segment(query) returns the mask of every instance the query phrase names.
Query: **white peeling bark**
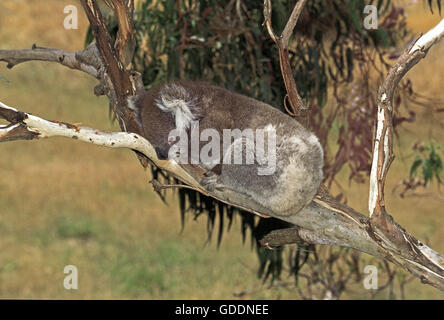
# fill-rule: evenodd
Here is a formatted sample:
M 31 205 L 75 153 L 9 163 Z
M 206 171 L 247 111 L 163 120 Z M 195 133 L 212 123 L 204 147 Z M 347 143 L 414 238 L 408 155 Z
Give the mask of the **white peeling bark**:
M 125 148 L 138 151 L 157 162 L 157 165 L 162 169 L 175 172 L 178 177 L 185 182 L 192 184 L 198 184 L 192 177 L 173 161 L 163 160 L 158 160 L 154 149 L 150 143 L 143 137 L 135 133 L 119 132 L 109 132 L 82 126 L 77 126 L 60 122 L 49 121 L 31 114 L 25 113 L 25 118 L 22 122 L 7 126 L 0 126 L 0 142 L 2 136 L 13 131 L 24 124 L 29 132 L 37 134 L 37 139 L 53 137 L 64 137 L 85 142 L 96 145 L 111 148 Z M 7 109 L 18 113 L 18 110 L 0 102 L 0 109 Z
M 442 19 L 435 27 L 419 38 L 411 49 L 409 53 L 411 54 L 418 50 L 425 51 L 441 40 L 444 35 L 444 19 Z
M 372 164 L 370 176 L 369 209 L 370 217 L 373 215 L 374 210 L 376 206 L 377 200 L 379 198 L 378 185 L 378 164 L 379 158 L 377 153 L 373 153 Z M 382 136 L 383 132 L 383 125 L 385 121 L 384 110 L 378 106 L 377 119 L 377 125 L 376 134 L 374 140 L 374 150 L 379 150 L 380 144 L 383 138 Z M 386 99 L 386 95 L 384 94 L 382 99 Z
M 432 46 L 440 41 L 444 35 L 444 18 L 432 29 L 418 39 L 409 51 L 405 53 L 399 60 L 397 64 L 389 71 L 389 74 L 381 86 L 378 96 L 378 105 L 376 125 L 376 131 L 374 141 L 372 164 L 370 175 L 369 188 L 369 211 L 371 218 L 376 210 L 380 211 L 378 207 L 383 205 L 383 194 L 380 193 L 384 185 L 389 163 L 392 157 L 392 131 L 391 116 L 393 112 L 393 106 L 392 102 L 394 91 L 398 83 L 402 78 L 425 54 Z

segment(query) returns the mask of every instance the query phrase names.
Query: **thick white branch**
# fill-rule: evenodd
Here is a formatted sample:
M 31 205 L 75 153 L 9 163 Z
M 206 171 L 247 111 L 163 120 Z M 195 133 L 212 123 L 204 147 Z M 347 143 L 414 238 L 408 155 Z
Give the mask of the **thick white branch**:
M 435 27 L 419 38 L 411 49 L 409 53 L 411 54 L 417 50 L 426 51 L 430 48 L 435 44 L 441 40 L 444 35 L 444 19 L 442 19 Z
M 17 123 L 9 126 L 4 126 L 0 127 L 0 140 L 3 135 L 11 132 L 22 124 L 26 125 L 27 130 L 35 134 L 37 139 L 60 136 L 73 139 L 101 146 L 112 148 L 126 148 L 138 151 L 155 161 L 160 168 L 174 173 L 178 178 L 187 183 L 192 184 L 198 184 L 192 177 L 173 161 L 163 160 L 158 160 L 155 150 L 149 142 L 143 137 L 135 133 L 119 132 L 108 132 L 81 126 L 76 126 L 66 123 L 49 121 L 33 115 L 25 113 L 25 118 L 21 123 Z M 15 112 L 19 111 L 0 102 L 0 108 L 10 110 Z

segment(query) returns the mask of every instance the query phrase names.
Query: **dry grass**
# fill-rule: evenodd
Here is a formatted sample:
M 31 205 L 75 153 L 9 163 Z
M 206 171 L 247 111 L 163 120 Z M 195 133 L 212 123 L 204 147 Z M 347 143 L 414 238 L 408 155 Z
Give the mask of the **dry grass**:
M 233 292 L 261 286 L 255 275 L 258 260 L 248 245 L 242 246 L 237 223 L 232 232 L 226 234 L 219 251 L 214 243 L 205 246 L 206 234 L 204 221 L 188 222 L 182 234 L 176 205 L 164 206 L 152 191 L 148 183 L 149 177 L 140 167 L 131 151 L 105 149 L 61 139 L 53 139 L 45 141 L 1 144 L 0 171 L 0 298 L 233 298 Z M 12 82 L 6 83 L 0 80 L 0 97 L 3 102 L 49 119 L 74 122 L 104 129 L 118 129 L 109 121 L 106 99 L 93 97 L 92 90 L 95 82 L 84 75 L 55 65 L 40 63 L 31 63 L 8 70 L 1 64 L 0 73 Z M 25 1 L 2 0 L 0 4 L 0 48 L 28 48 L 34 43 L 43 46 L 58 47 L 74 51 L 82 48 L 86 25 L 86 19 L 81 12 L 80 30 L 63 30 L 63 7 L 74 2 L 65 0 Z M 442 203 L 428 199 L 401 199 L 396 195 L 387 193 L 388 208 L 400 223 L 423 240 L 428 240 L 433 247 L 444 253 L 444 240 L 442 216 Z M 427 110 L 418 108 L 418 123 L 403 130 L 397 151 L 399 155 L 390 172 L 388 190 L 400 179 L 404 177 L 409 165 L 409 148 L 414 141 L 433 136 L 439 141 L 444 141 L 440 122 L 444 119 L 429 115 Z M 411 75 L 418 90 L 428 95 L 444 98 L 440 83 L 442 69 L 438 61 L 444 50 L 442 45 L 431 52 L 429 57 L 412 71 Z M 411 25 L 416 32 L 427 30 L 436 20 L 418 6 L 411 9 Z M 368 186 L 355 186 L 346 189 L 349 203 L 366 213 Z M 80 288 L 76 292 L 63 289 L 63 266 L 73 264 L 79 268 Z M 441 293 L 416 281 L 408 287 L 407 298 L 444 298 Z M 291 293 L 272 290 L 260 290 L 245 297 L 260 298 L 293 297 Z M 359 289 L 353 296 L 365 298 L 365 290 Z M 345 177 L 343 185 L 348 186 Z

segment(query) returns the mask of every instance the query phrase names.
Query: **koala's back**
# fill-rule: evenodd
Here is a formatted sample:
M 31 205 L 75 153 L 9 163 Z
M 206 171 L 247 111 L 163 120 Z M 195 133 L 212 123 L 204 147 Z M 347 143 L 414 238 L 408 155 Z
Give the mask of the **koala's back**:
M 219 124 L 225 129 L 235 129 L 255 128 L 269 124 L 284 124 L 289 126 L 291 131 L 298 130 L 303 134 L 306 130 L 296 121 L 292 118 L 267 104 L 254 99 L 205 82 L 197 81 L 176 81 L 152 88 L 144 93 L 139 99 L 142 110 L 141 114 L 142 122 L 154 122 L 152 121 L 160 116 L 161 123 L 168 121 L 174 125 L 174 118 L 172 114 L 160 109 L 158 104 L 162 104 L 162 97 L 168 97 L 170 101 L 176 99 L 184 99 L 190 109 L 191 113 L 195 113 L 195 119 L 200 121 L 203 126 L 207 123 L 212 125 Z
M 171 86 L 180 86 L 187 90 L 192 98 L 193 102 L 193 108 L 196 110 L 201 126 L 205 126 L 205 123 L 212 124 L 221 124 L 224 129 L 236 129 L 256 128 L 270 124 L 284 124 L 291 127 L 288 129 L 292 131 L 296 130 L 302 133 L 307 130 L 292 118 L 267 104 L 241 94 L 235 93 L 221 87 L 204 82 L 196 81 L 181 81 L 164 85 L 156 90 L 159 94 L 169 92 L 175 93 Z

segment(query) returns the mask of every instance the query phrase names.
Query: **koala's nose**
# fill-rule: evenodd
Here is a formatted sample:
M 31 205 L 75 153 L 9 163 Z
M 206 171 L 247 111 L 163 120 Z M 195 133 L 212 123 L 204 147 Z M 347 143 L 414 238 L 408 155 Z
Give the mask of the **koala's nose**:
M 159 147 L 155 147 L 155 149 L 158 159 L 163 160 L 167 160 L 168 158 L 168 151 L 164 149 Z

